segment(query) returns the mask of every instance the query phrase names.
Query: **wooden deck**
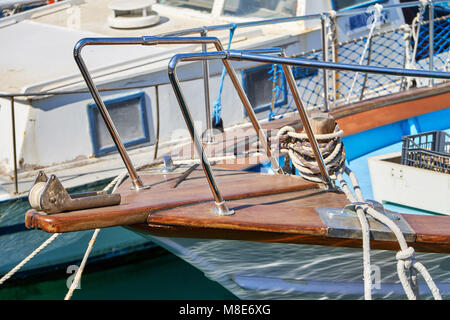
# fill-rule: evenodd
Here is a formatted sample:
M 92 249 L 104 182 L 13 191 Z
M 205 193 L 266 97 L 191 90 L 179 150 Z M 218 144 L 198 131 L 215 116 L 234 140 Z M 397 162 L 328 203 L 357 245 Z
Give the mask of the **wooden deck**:
M 230 208 L 236 211 L 233 216 L 220 216 L 213 213 L 214 204 L 210 190 L 202 171 L 197 169 L 184 181 L 175 188 L 171 187 L 181 174 L 142 175 L 143 183 L 152 185 L 151 189 L 136 192 L 129 189 L 131 185 L 128 180 L 116 191 L 122 194 L 122 204 L 115 206 L 75 211 L 52 215 L 42 215 L 33 210 L 27 211 L 27 226 L 42 229 L 48 232 L 67 232 L 115 226 L 126 226 L 138 232 L 161 236 L 227 239 L 325 245 L 332 246 L 361 247 L 361 239 L 342 239 L 328 236 L 328 228 L 316 211 L 315 207 L 329 207 L 342 208 L 349 202 L 342 193 L 324 191 L 315 184 L 294 176 L 268 175 L 215 167 L 215 173 L 219 187 Z M 418 251 L 450 253 L 450 217 L 402 215 L 416 234 L 415 241 L 408 243 Z M 377 249 L 398 250 L 398 244 L 394 241 L 371 241 L 371 247 Z
M 145 185 L 152 185 L 151 189 L 137 192 L 130 190 L 130 180 L 126 181 L 117 191 L 122 197 L 121 205 L 76 211 L 52 215 L 45 215 L 30 209 L 26 215 L 26 226 L 32 228 L 39 228 L 49 232 L 67 232 L 115 226 L 126 226 L 138 232 L 162 236 L 245 240 L 295 243 L 350 247 L 362 247 L 361 239 L 354 238 L 337 238 L 329 235 L 329 229 L 316 211 L 317 207 L 343 208 L 349 202 L 342 193 L 323 191 L 317 184 L 308 182 L 297 176 L 269 175 L 242 170 L 254 163 L 268 160 L 263 154 L 252 159 L 248 155 L 251 148 L 242 136 L 239 141 L 225 138 L 226 143 L 210 146 L 210 153 L 219 153 L 234 147 L 237 142 L 249 146 L 241 159 L 234 161 L 218 162 L 213 167 L 218 186 L 229 207 L 235 210 L 235 214 L 230 216 L 218 216 L 213 213 L 214 204 L 212 195 L 202 170 L 198 168 L 174 188 L 174 183 L 183 173 L 140 175 Z M 365 101 L 332 112 L 346 135 L 351 134 L 418 115 L 449 107 L 450 95 L 450 84 L 431 89 L 426 88 L 413 91 L 402 92 L 388 99 L 384 97 Z M 414 233 L 414 240 L 408 243 L 418 251 L 450 253 L 450 216 L 402 215 Z M 296 116 L 263 124 L 263 129 L 275 129 L 285 125 L 293 125 L 300 130 L 301 126 Z M 371 247 L 375 249 L 399 250 L 397 241 L 371 241 Z

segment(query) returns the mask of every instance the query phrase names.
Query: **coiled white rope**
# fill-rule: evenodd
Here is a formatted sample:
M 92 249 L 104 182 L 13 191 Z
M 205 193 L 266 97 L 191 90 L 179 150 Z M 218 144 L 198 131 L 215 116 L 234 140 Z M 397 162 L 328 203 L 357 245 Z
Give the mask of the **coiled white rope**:
M 373 18 L 373 19 L 367 39 L 367 40 L 360 58 L 359 65 L 362 65 L 368 50 L 369 44 L 373 35 L 375 28 L 379 27 L 381 19 L 383 7 L 381 4 L 377 3 L 374 5 L 369 7 L 367 11 L 372 14 Z M 358 77 L 360 72 L 356 72 L 351 86 L 349 91 L 347 95 L 346 102 L 348 104 L 353 93 L 354 88 Z
M 281 144 L 280 153 L 284 154 L 288 154 L 294 166 L 302 177 L 307 180 L 315 182 L 323 182 L 320 171 L 316 161 L 306 133 L 297 133 L 293 127 L 285 126 L 278 131 L 277 138 L 285 140 Z M 315 134 L 316 139 L 319 143 L 319 149 L 324 157 L 324 162 L 332 179 L 336 178 L 334 173 L 338 171 L 344 164 L 345 160 L 345 151 L 341 139 L 343 135 L 343 131 L 336 125 L 334 132 L 329 134 Z

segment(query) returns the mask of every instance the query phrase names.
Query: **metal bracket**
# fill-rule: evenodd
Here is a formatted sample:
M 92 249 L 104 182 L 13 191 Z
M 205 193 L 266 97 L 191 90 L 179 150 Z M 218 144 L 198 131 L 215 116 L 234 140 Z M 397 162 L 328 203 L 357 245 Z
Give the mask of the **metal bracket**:
M 104 191 L 80 193 L 70 195 L 56 176 L 52 174 L 49 179 L 43 171 L 40 170 L 28 194 L 29 202 L 32 208 L 47 214 L 51 214 L 60 213 L 64 211 L 79 210 L 91 208 L 116 205 L 120 204 L 121 198 L 120 194 L 108 194 Z
M 361 225 L 355 211 L 356 204 L 368 204 L 378 211 L 383 213 L 396 223 L 402 232 L 407 242 L 411 242 L 415 241 L 416 235 L 414 231 L 400 214 L 392 212 L 386 212 L 381 204 L 372 200 L 362 203 L 354 203 L 347 205 L 344 209 L 325 207 L 317 207 L 316 210 L 324 224 L 327 226 L 327 236 L 332 237 L 352 239 L 362 239 Z M 388 241 L 397 241 L 395 236 L 386 225 L 368 215 L 368 221 L 370 229 L 370 236 L 371 240 Z
M 345 206 L 341 214 L 349 216 L 357 217 L 356 211 L 356 207 L 359 205 L 368 205 L 379 212 L 382 213 L 392 220 L 400 220 L 400 217 L 384 210 L 384 206 L 381 203 L 374 200 L 367 200 L 364 202 L 357 202 L 351 203 Z M 369 220 L 374 218 L 372 216 L 368 216 Z

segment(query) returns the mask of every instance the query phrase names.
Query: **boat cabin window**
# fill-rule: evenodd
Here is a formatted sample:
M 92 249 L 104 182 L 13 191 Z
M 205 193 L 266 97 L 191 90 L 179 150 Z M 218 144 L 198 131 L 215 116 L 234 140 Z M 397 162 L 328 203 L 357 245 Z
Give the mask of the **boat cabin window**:
M 211 13 L 213 7 L 214 1 L 215 0 L 160 0 L 159 3 L 170 6 L 183 8 L 187 8 L 202 11 L 206 11 L 207 13 Z
M 286 104 L 287 100 L 287 92 L 284 75 L 283 77 L 280 73 L 275 84 L 270 78 L 273 76 L 269 73 L 272 69 L 272 65 L 264 65 L 242 71 L 243 87 L 255 112 L 260 112 L 265 111 L 271 108 L 273 95 L 272 93 L 276 86 L 279 88 L 278 92 L 278 96 L 273 106 L 276 107 Z M 282 68 L 279 65 L 278 68 Z
M 244 17 L 249 16 L 263 18 L 271 18 L 284 17 L 295 16 L 297 8 L 297 0 L 255 0 L 251 1 L 241 0 L 225 0 L 224 7 L 224 15 Z
M 125 147 L 138 145 L 150 142 L 150 138 L 149 131 L 147 113 L 145 102 L 145 96 L 144 92 L 137 93 L 117 98 L 109 99 L 104 101 L 112 120 L 125 146 Z M 88 104 L 88 114 L 91 138 L 94 155 L 97 156 L 111 152 L 116 151 L 116 148 L 99 111 L 95 103 Z
M 340 11 L 342 11 L 356 8 L 361 7 L 368 6 L 372 5 L 376 3 L 383 3 L 388 1 L 386 0 L 332 0 L 332 6 L 333 10 Z

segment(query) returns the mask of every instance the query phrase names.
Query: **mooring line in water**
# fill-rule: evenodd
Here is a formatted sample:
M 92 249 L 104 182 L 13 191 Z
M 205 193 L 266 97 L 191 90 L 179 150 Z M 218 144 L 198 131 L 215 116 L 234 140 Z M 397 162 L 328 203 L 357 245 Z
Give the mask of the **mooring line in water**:
M 74 279 L 64 299 L 65 300 L 70 300 L 72 296 L 75 289 L 78 288 L 79 283 L 81 279 L 82 273 L 86 264 L 87 260 L 95 242 L 97 238 L 97 236 L 101 229 L 95 229 L 94 233 L 90 241 L 87 249 L 80 265 L 79 269 L 78 269 Z
M 101 229 L 95 229 L 84 255 L 80 266 L 77 271 L 73 281 L 64 299 L 65 300 L 70 300 L 73 294 L 75 289 L 79 287 L 79 284 L 81 280 L 82 274 L 86 264 L 88 258 L 91 252 L 96 240 L 99 233 Z M 114 189 L 110 193 L 114 193 L 122 182 L 124 181 L 128 174 L 128 171 L 124 171 L 111 181 L 103 190 L 107 192 L 112 188 Z
M 48 239 L 43 243 L 29 255 L 10 271 L 0 279 L 0 285 L 1 285 L 10 278 L 17 272 L 28 262 L 33 258 L 47 246 L 57 238 L 61 233 L 55 233 Z

